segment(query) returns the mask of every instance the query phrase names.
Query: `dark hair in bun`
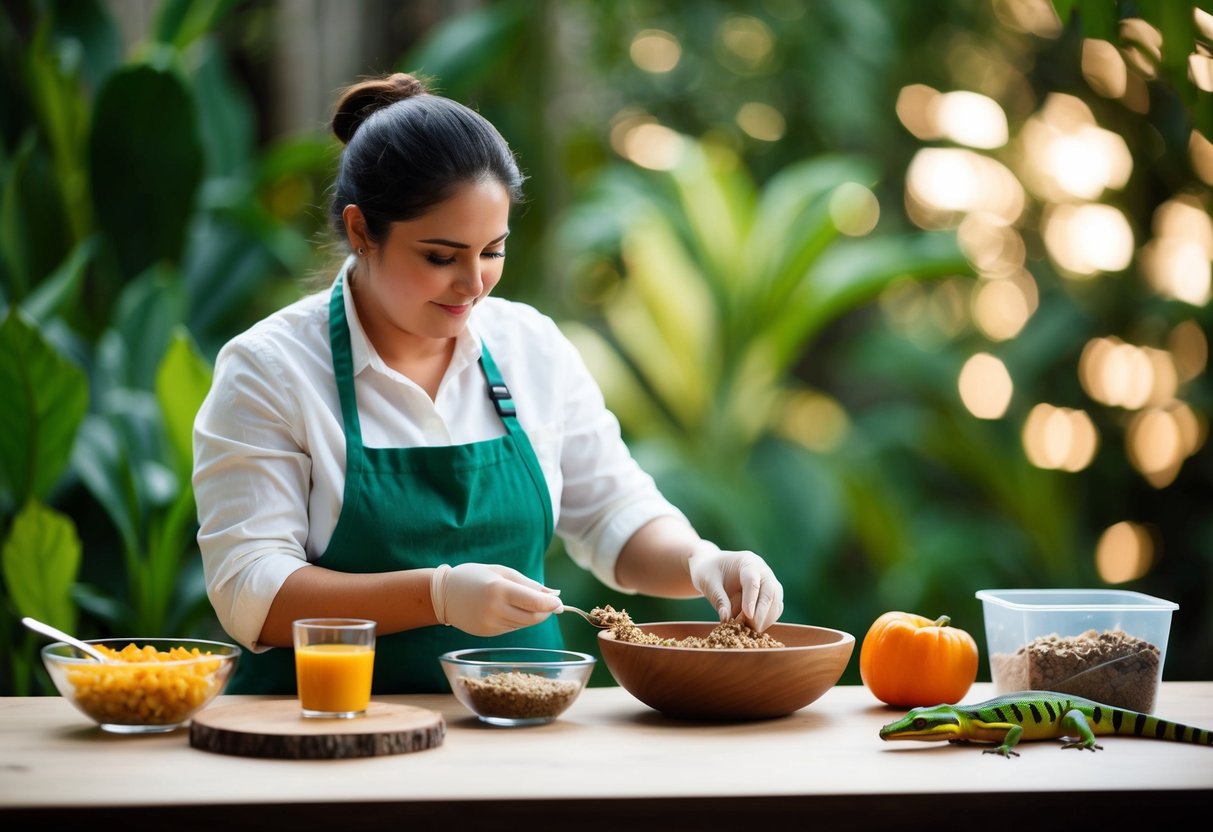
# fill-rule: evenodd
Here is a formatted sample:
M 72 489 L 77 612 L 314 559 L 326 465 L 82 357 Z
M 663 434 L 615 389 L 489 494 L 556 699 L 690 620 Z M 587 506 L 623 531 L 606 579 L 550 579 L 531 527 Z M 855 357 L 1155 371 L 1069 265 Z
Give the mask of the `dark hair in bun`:
M 521 201 L 524 177 L 508 144 L 491 123 L 469 108 L 450 99 L 430 93 L 423 82 L 410 74 L 397 73 L 379 78 L 367 79 L 348 87 L 339 98 L 331 130 L 344 145 L 330 206 L 330 218 L 339 237 L 345 239 L 343 212 L 347 205 L 356 204 L 365 216 L 369 237 L 377 242 L 386 238 L 390 223 L 414 219 L 445 199 L 461 184 L 489 180 L 500 182 L 514 203 Z

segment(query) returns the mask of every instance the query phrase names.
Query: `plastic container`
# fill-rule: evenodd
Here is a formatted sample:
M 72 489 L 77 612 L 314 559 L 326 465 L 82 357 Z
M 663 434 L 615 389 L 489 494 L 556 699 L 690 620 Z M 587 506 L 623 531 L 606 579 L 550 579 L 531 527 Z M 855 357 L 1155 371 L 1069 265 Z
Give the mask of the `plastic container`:
M 1047 690 L 1079 696 L 1106 704 L 1143 713 L 1152 713 L 1162 676 L 1172 616 L 1178 604 L 1133 591 L 1106 589 L 992 589 L 978 591 L 975 596 L 983 602 L 987 652 L 993 686 L 999 695 L 1025 690 Z

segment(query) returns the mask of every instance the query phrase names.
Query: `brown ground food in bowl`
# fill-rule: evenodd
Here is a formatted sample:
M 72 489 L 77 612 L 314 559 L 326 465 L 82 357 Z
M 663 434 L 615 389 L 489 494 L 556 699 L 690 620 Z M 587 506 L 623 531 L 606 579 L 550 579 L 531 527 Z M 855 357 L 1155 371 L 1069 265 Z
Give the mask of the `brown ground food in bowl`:
M 1098 631 L 1090 630 L 1077 636 L 1063 638 L 1056 634 L 1039 637 L 1021 647 L 1013 654 L 995 654 L 991 657 L 992 671 L 1007 691 L 1026 690 L 1049 690 L 1088 698 L 1105 704 L 1145 713 L 1152 711 L 1159 677 L 1160 651 L 1158 647 L 1121 630 Z
M 705 637 L 688 636 L 680 639 L 664 638 L 644 631 L 634 623 L 626 610 L 615 611 L 611 605 L 593 608 L 589 614 L 596 623 L 611 630 L 617 641 L 664 646 L 717 649 L 756 649 L 779 648 L 787 646 L 765 633 L 758 633 L 738 618 L 720 623 Z
M 553 717 L 562 713 L 577 696 L 581 686 L 578 681 L 553 679 L 529 673 L 510 671 L 490 674 L 479 678 L 465 678 L 458 681 L 464 687 L 477 713 L 483 716 L 513 719 Z

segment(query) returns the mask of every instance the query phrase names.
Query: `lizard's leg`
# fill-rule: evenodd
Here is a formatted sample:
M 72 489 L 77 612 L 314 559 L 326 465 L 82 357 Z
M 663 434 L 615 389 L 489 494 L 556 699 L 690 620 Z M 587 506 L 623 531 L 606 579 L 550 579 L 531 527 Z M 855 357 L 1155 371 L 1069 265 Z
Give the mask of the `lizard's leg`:
M 1064 728 L 1071 729 L 1070 734 L 1075 734 L 1081 739 L 1066 743 L 1061 748 L 1069 748 L 1088 749 L 1092 751 L 1102 750 L 1102 746 L 1096 743 L 1094 734 L 1085 715 L 1079 709 L 1072 709 L 1063 716 L 1061 721 Z
M 993 749 L 984 749 L 982 753 L 997 753 L 1009 759 L 1010 756 L 1019 756 L 1018 752 L 1013 750 L 1023 733 L 1023 728 L 1018 725 L 1009 725 L 1007 730 L 1003 737 L 1003 741 L 1000 745 Z

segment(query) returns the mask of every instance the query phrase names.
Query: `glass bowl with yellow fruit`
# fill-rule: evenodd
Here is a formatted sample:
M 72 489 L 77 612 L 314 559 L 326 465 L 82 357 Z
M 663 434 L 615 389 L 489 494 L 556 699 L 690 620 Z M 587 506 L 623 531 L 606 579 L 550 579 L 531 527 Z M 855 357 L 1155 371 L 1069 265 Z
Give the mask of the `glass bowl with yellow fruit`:
M 157 638 L 111 638 L 86 641 L 111 659 L 104 662 L 82 654 L 77 648 L 62 642 L 48 644 L 41 651 L 43 663 L 60 694 L 105 731 L 123 734 L 164 733 L 179 728 L 223 691 L 236 667 L 242 649 L 234 645 L 210 640 Z

